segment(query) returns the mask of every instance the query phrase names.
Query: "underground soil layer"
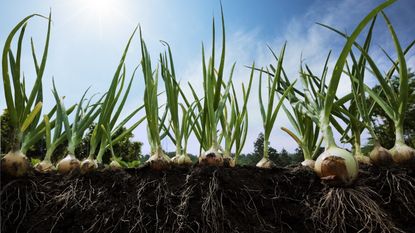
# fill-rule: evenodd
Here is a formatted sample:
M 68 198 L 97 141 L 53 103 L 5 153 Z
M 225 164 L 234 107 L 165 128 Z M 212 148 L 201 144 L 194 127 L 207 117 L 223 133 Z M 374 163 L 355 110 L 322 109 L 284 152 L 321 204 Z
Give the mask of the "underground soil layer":
M 174 167 L 165 171 L 154 171 L 147 167 L 117 171 L 99 171 L 83 175 L 76 172 L 67 175 L 31 173 L 27 177 L 13 178 L 1 173 L 1 232 L 69 232 L 228 232 L 394 232 L 415 232 L 415 176 L 413 171 L 400 168 L 391 168 L 387 169 L 368 166 L 361 166 L 358 180 L 350 187 L 331 187 L 324 183 L 308 168 L 297 166 L 267 170 L 250 167 L 239 167 L 233 168 L 192 166 L 194 167 Z

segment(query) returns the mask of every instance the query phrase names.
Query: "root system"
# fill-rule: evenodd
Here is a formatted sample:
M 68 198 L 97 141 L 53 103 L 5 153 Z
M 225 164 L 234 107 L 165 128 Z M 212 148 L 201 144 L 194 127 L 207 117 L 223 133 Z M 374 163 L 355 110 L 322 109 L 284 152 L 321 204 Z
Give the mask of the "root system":
M 259 169 L 252 167 L 186 167 L 174 166 L 169 170 L 155 171 L 149 167 L 128 170 L 93 172 L 82 175 L 77 170 L 68 175 L 34 173 L 24 177 L 14 178 L 5 174 L 1 175 L 1 232 L 133 232 L 317 232 L 415 232 L 415 182 L 414 173 L 410 170 L 390 168 L 386 169 L 367 166 L 362 168 L 357 182 L 352 187 L 329 187 L 317 177 L 311 169 L 300 165 L 288 168 Z

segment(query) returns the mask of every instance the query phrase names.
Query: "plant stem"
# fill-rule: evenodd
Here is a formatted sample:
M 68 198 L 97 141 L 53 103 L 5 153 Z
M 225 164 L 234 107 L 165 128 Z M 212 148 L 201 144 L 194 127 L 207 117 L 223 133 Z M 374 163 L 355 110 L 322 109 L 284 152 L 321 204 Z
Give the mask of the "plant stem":
M 106 150 L 107 141 L 106 139 L 102 139 L 101 141 L 100 148 L 98 152 L 98 154 L 96 158 L 97 163 L 102 163 L 102 159 L 104 154 Z
M 398 145 L 405 144 L 403 128 L 400 123 L 399 125 L 397 121 L 395 124 L 395 132 L 396 136 L 395 145 Z
M 323 119 L 321 120 L 321 126 L 320 126 L 323 136 L 325 140 L 326 146 L 325 148 L 326 150 L 332 147 L 337 147 L 336 143 L 335 143 L 333 134 L 332 129 L 329 124 L 329 119 L 324 119 L 325 118 L 323 115 Z
M 176 155 L 181 155 L 182 153 L 181 142 L 177 141 L 176 145 Z M 177 140 L 177 136 L 176 139 Z
M 16 129 L 16 128 L 12 130 L 12 136 L 11 151 L 13 152 L 17 151 L 21 149 L 20 144 L 21 144 L 22 136 L 23 136 L 19 129 Z
M 353 143 L 353 152 L 354 156 L 363 156 L 361 149 L 361 132 L 360 128 L 357 123 L 358 122 L 353 122 L 352 125 L 352 130 L 354 138 Z
M 66 149 L 68 149 L 68 153 L 71 155 L 75 155 L 75 144 L 72 139 L 68 144 L 68 148 Z
M 44 160 L 45 161 L 51 162 L 51 157 L 56 147 L 52 146 L 49 150 L 47 150 Z
M 266 140 L 264 137 L 264 143 L 263 147 L 264 145 L 263 153 L 263 157 L 267 159 L 269 158 L 268 152 L 269 142 L 268 137 Z
M 301 147 L 303 151 L 303 154 L 304 160 L 312 160 L 312 155 L 308 147 L 306 146 L 302 147 Z
M 355 138 L 353 148 L 354 156 L 363 156 L 361 149 L 361 144 L 360 135 L 359 133 L 355 133 Z

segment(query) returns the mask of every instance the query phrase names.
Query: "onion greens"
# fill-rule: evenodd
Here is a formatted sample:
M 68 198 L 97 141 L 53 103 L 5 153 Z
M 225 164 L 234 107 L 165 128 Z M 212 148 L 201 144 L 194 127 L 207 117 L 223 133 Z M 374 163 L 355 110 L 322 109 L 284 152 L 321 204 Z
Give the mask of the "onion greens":
M 12 140 L 11 150 L 1 159 L 1 166 L 2 170 L 11 175 L 16 176 L 23 176 L 28 170 L 30 165 L 25 154 L 27 150 L 42 137 L 28 133 L 36 129 L 39 121 L 43 98 L 42 87 L 42 79 L 46 64 L 49 45 L 51 22 L 51 13 L 48 18 L 35 14 L 28 16 L 18 23 L 12 30 L 8 36 L 5 43 L 2 55 L 2 71 L 4 91 L 7 107 L 10 117 L 10 121 L 13 131 L 11 136 Z M 36 81 L 28 97 L 26 94 L 25 77 L 21 75 L 21 61 L 22 43 L 26 27 L 28 20 L 36 16 L 48 19 L 48 26 L 45 45 L 40 66 L 38 63 L 34 50 L 34 44 L 31 40 L 32 52 L 36 73 Z M 14 37 L 20 29 L 20 34 L 18 39 L 16 56 L 15 58 L 10 47 Z M 12 85 L 10 81 L 10 76 L 12 79 Z
M 158 68 L 154 71 L 152 70 L 151 63 L 151 59 L 141 32 L 141 27 L 140 30 L 140 36 L 142 57 L 141 64 L 142 69 L 145 83 L 144 98 L 144 105 L 146 114 L 147 124 L 147 129 L 148 139 L 150 144 L 151 150 L 151 154 L 150 158 L 146 162 L 152 169 L 157 170 L 163 170 L 169 168 L 171 163 L 170 159 L 164 152 L 161 145 L 160 127 L 159 120 L 158 89 Z
M 251 68 L 250 78 L 246 89 L 243 83 L 242 85 L 243 103 L 241 110 L 239 107 L 237 95 L 234 87 L 233 83 L 231 84 L 232 90 L 232 95 L 229 96 L 230 108 L 230 112 L 229 114 L 226 105 L 224 109 L 224 113 L 221 118 L 221 122 L 222 128 L 221 136 L 225 139 L 225 145 L 223 153 L 224 163 L 229 166 L 234 167 L 246 141 L 248 126 L 248 116 L 247 105 L 251 89 L 254 72 L 255 68 Z M 234 158 L 231 157 L 231 150 L 235 144 L 235 151 Z
M 324 99 L 323 107 L 319 113 L 319 126 L 322 132 L 326 145 L 326 151 L 318 157 L 315 164 L 315 170 L 318 175 L 323 178 L 335 182 L 335 183 L 350 184 L 357 178 L 358 172 L 358 164 L 353 155 L 346 150 L 340 148 L 336 145 L 330 123 L 330 118 L 340 78 L 348 56 L 356 39 L 369 22 L 382 10 L 393 3 L 395 1 L 386 1 L 375 8 L 360 22 L 348 39 L 341 52 L 334 68 L 327 90 L 327 94 Z
M 50 121 L 48 116 L 44 114 L 45 130 L 46 150 L 46 154 L 43 160 L 37 164 L 35 165 L 35 169 L 40 172 L 50 172 L 55 169 L 55 168 L 51 161 L 51 157 L 53 153 L 58 146 L 63 143 L 66 138 L 65 135 L 61 135 L 62 127 L 62 118 L 61 114 L 57 113 L 56 124 L 54 128 L 53 138 L 51 134 L 52 129 Z
M 112 137 L 113 132 L 122 127 L 139 111 L 143 108 L 140 107 L 132 111 L 121 123 L 116 126 L 117 121 L 125 104 L 132 85 L 137 67 L 134 71 L 125 91 L 123 92 L 126 76 L 125 59 L 132 39 L 136 32 L 137 28 L 135 29 L 128 41 L 123 53 L 108 90 L 105 94 L 104 100 L 101 105 L 101 109 L 97 123 L 93 130 L 90 143 L 90 150 L 88 158 L 82 161 L 81 166 L 81 171 L 84 173 L 92 171 L 102 165 L 103 155 L 110 145 L 106 133 L 107 133 Z M 138 126 L 142 122 L 138 121 L 126 131 L 130 132 Z M 98 153 L 95 158 L 95 153 L 98 147 L 99 146 Z M 104 132 L 103 129 L 105 129 L 109 132 Z M 121 96 L 121 101 L 119 101 Z
M 267 108 L 265 109 L 263 101 L 262 92 L 262 74 L 265 73 L 261 70 L 259 78 L 259 87 L 258 91 L 259 95 L 259 103 L 261 115 L 263 123 L 264 131 L 264 144 L 263 157 L 256 165 L 257 167 L 264 168 L 271 168 L 275 166 L 274 162 L 269 159 L 268 150 L 269 143 L 269 139 L 279 111 L 282 105 L 285 98 L 291 91 L 295 82 L 285 90 L 275 107 L 274 103 L 276 96 L 277 89 L 281 79 L 283 67 L 283 61 L 286 47 L 285 43 L 279 56 L 276 71 L 272 79 L 268 71 L 267 76 L 267 81 L 268 85 L 267 89 L 268 93 L 268 97 Z
M 177 81 L 174 67 L 173 58 L 170 46 L 165 42 L 161 42 L 168 47 L 168 53 L 160 54 L 161 74 L 164 81 L 167 98 L 167 108 L 170 114 L 171 128 L 175 137 L 171 137 L 176 146 L 176 152 L 175 156 L 171 160 L 172 162 L 179 165 L 191 165 L 192 161 L 187 153 L 187 143 L 193 128 L 194 124 L 192 118 L 193 114 L 194 104 L 187 109 L 183 104 L 179 104 L 179 99 L 180 87 Z M 181 110 L 181 121 L 180 123 L 179 116 L 179 105 Z
M 68 112 L 65 107 L 63 103 L 63 99 L 59 95 L 54 82 L 53 83 L 53 88 L 52 92 L 57 103 L 57 111 L 61 118 L 65 127 L 65 132 L 64 134 L 68 143 L 67 149 L 68 153 L 63 159 L 59 161 L 57 165 L 57 169 L 59 173 L 67 173 L 75 169 L 80 169 L 80 163 L 76 156 L 75 152 L 81 142 L 85 132 L 100 113 L 99 103 L 100 101 L 99 99 L 96 103 L 91 105 L 92 97 L 84 107 L 85 97 L 89 89 L 89 88 L 85 91 L 76 107 L 74 122 L 70 125 L 68 118 Z
M 409 84 L 408 71 L 405 58 L 405 53 L 401 46 L 394 29 L 388 17 L 382 12 L 383 17 L 387 25 L 395 46 L 396 54 L 397 52 L 398 61 L 393 63 L 394 69 L 387 73 L 387 77 L 385 79 L 371 58 L 365 52 L 361 50 L 365 56 L 375 76 L 379 82 L 386 97 L 386 100 L 382 99 L 379 95 L 366 86 L 365 87 L 366 92 L 368 93 L 385 112 L 389 118 L 393 120 L 395 128 L 395 134 L 396 138 L 394 147 L 389 151 L 391 152 L 393 161 L 399 165 L 415 168 L 415 149 L 408 146 L 405 143 L 403 131 L 404 126 L 403 124 L 409 96 Z M 398 71 L 400 83 L 399 84 L 399 90 L 397 91 L 386 81 L 389 80 L 395 69 Z M 412 41 L 410 48 L 414 43 Z
M 393 39 L 398 57 L 397 61 L 393 61 L 387 53 L 386 55 L 393 62 L 392 66 L 388 71 L 384 77 L 373 60 L 368 54 L 366 43 L 363 47 L 356 43 L 353 44 L 361 53 L 361 57 L 358 62 L 352 54 L 353 66 L 363 69 L 365 64 L 361 64 L 362 60 L 366 60 L 369 65 L 372 74 L 376 77 L 380 84 L 386 99 L 381 98 L 380 93 L 377 93 L 363 83 L 363 70 L 360 75 L 347 71 L 352 80 L 359 88 L 359 95 L 363 97 L 366 91 L 372 99 L 376 102 L 395 123 L 395 132 L 396 136 L 395 147 L 389 151 L 382 147 L 374 130 L 373 124 L 370 118 L 370 112 L 373 106 L 366 106 L 364 99 L 359 101 L 358 107 L 359 111 L 362 116 L 368 130 L 374 141 L 374 148 L 370 154 L 371 161 L 378 165 L 390 165 L 393 160 L 399 164 L 407 166 L 411 166 L 411 148 L 402 144 L 403 140 L 403 122 L 406 103 L 405 103 L 409 93 L 408 89 L 408 72 L 406 69 L 406 63 L 404 55 L 412 48 L 415 43 L 414 39 L 403 51 L 394 31 L 393 27 L 385 14 L 383 14 Z M 397 69 L 401 78 L 399 87 L 400 86 L 399 90 L 395 90 L 389 82 Z M 403 153 L 406 158 L 405 162 L 399 162 L 401 157 L 395 148 L 403 149 Z M 346 38 L 348 38 L 347 35 L 329 26 L 322 25 Z M 405 69 L 402 73 L 400 69 Z M 401 86 L 407 86 L 403 87 L 401 92 Z
M 292 106 L 292 114 L 285 105 L 282 105 L 283 109 L 286 115 L 294 128 L 295 132 L 292 131 L 285 127 L 281 127 L 282 130 L 286 132 L 289 136 L 293 138 L 301 149 L 303 154 L 304 160 L 301 164 L 308 167 L 313 168 L 315 163 L 314 159 L 317 157 L 320 146 L 322 142 L 322 137 L 319 137 L 319 127 L 308 115 L 303 113 L 298 107 Z
M 215 64 L 215 24 L 214 19 L 212 25 L 212 53 L 206 64 L 204 45 L 202 48 L 202 58 L 203 80 L 203 88 L 204 92 L 203 107 L 199 104 L 199 111 L 202 114 L 199 121 L 199 127 L 202 131 L 198 138 L 204 150 L 199 158 L 199 164 L 204 165 L 210 165 L 223 166 L 223 152 L 220 147 L 218 137 L 218 124 L 222 116 L 232 83 L 232 77 L 235 66 L 235 63 L 231 69 L 229 78 L 225 86 L 225 89 L 222 93 L 222 87 L 224 83 L 225 48 L 226 50 L 225 39 L 225 28 L 223 10 L 221 7 L 222 31 L 222 49 L 220 57 L 219 67 L 216 71 Z

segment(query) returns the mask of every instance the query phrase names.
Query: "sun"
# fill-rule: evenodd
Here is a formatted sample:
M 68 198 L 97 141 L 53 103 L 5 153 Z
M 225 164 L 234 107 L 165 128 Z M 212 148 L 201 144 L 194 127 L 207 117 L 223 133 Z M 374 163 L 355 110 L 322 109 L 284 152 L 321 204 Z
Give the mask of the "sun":
M 118 7 L 119 1 L 118 2 L 114 0 L 84 0 L 85 7 L 88 12 L 93 16 L 100 18 L 104 18 L 111 17 L 115 10 L 116 11 Z
M 82 14 L 84 19 L 95 26 L 99 31 L 100 37 L 106 31 L 113 30 L 114 26 L 116 25 L 126 17 L 126 10 L 124 6 L 125 1 L 115 0 L 80 0 Z

